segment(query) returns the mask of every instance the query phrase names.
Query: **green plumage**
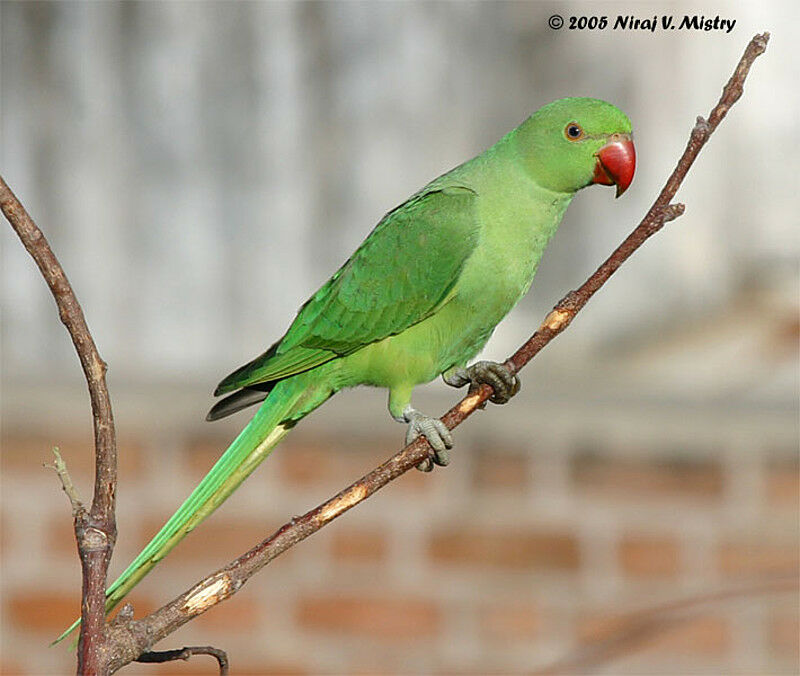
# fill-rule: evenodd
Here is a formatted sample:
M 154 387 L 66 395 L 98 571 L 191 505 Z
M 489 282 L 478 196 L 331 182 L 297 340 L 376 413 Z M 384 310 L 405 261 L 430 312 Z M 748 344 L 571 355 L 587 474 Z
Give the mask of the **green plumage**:
M 234 393 L 211 410 L 210 418 L 220 417 L 265 397 L 258 412 L 166 525 L 107 591 L 107 610 L 111 610 L 170 549 L 220 505 L 269 453 L 290 427 L 342 388 L 363 384 L 389 388 L 389 412 L 400 421 L 410 405 L 412 388 L 464 365 L 482 349 L 497 324 L 528 290 L 542 254 L 576 191 L 592 182 L 596 154 L 612 134 L 630 134 L 629 119 L 612 105 L 592 99 L 561 99 L 541 109 L 487 151 L 433 181 L 382 219 L 350 259 L 304 304 L 286 334 L 265 353 L 222 380 L 215 394 Z M 575 143 L 565 136 L 564 127 L 572 122 L 580 123 L 586 137 Z

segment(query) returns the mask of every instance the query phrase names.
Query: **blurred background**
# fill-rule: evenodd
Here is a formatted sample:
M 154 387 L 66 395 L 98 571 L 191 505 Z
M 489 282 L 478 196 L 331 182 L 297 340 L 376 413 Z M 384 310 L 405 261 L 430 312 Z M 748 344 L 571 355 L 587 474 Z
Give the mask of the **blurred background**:
M 46 234 L 74 285 L 108 370 L 120 442 L 119 537 L 111 572 L 119 572 L 184 498 L 243 425 L 248 413 L 211 425 L 203 421 L 217 380 L 281 336 L 300 304 L 343 262 L 381 216 L 429 180 L 483 150 L 541 105 L 565 95 L 595 96 L 615 103 L 632 118 L 639 161 L 635 183 L 618 202 L 607 189 L 587 189 L 575 200 L 543 261 L 531 293 L 499 328 L 483 355 L 501 361 L 529 336 L 555 301 L 585 279 L 641 218 L 683 150 L 696 115 L 707 114 L 753 33 L 771 30 L 770 49 L 756 63 L 743 98 L 715 134 L 678 195 L 688 211 L 638 251 L 568 329 L 523 372 L 523 391 L 510 405 L 478 414 L 459 429 L 452 466 L 425 476 L 411 473 L 270 565 L 237 596 L 171 636 L 161 648 L 210 643 L 229 651 L 235 674 L 434 673 L 795 674 L 798 670 L 798 591 L 757 593 L 758 587 L 796 580 L 798 561 L 798 223 L 796 205 L 799 63 L 796 2 L 776 0 L 758 3 L 211 3 L 1 3 L 2 174 Z M 79 574 L 68 503 L 44 463 L 58 445 L 84 498 L 90 498 L 92 454 L 88 398 L 75 354 L 40 275 L 8 227 L 0 228 L 2 248 L 2 673 L 67 673 L 74 655 L 47 645 L 79 611 Z M 400 446 L 405 432 L 386 413 L 386 392 L 366 389 L 343 392 L 301 424 L 237 493 L 143 582 L 132 597 L 137 613 L 148 612 L 381 462 Z M 700 15 L 736 19 L 734 31 L 555 31 L 546 22 L 553 15 Z M 417 390 L 415 404 L 427 412 L 442 412 L 458 399 L 454 391 L 438 383 Z M 167 667 L 132 666 L 125 673 L 213 673 L 212 663 L 197 659 Z

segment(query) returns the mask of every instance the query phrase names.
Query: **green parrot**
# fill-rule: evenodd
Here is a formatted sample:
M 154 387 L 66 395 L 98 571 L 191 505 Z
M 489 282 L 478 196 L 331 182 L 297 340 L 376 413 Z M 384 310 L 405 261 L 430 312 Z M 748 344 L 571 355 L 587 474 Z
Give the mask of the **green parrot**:
M 544 250 L 577 191 L 591 184 L 616 185 L 618 197 L 634 179 L 635 155 L 629 118 L 613 105 L 591 98 L 563 98 L 541 108 L 489 149 L 436 179 L 384 216 L 347 262 L 302 306 L 287 332 L 265 352 L 222 380 L 214 395 L 228 394 L 209 411 L 208 420 L 215 420 L 262 401 L 258 411 L 183 504 L 107 591 L 106 612 L 118 605 L 134 586 L 183 538 L 215 510 L 268 455 L 293 426 L 342 388 L 365 384 L 389 389 L 388 409 L 394 419 L 407 425 L 406 443 L 423 434 L 433 450 L 420 469 L 447 464 L 453 437 L 442 422 L 411 407 L 412 388 L 441 376 L 454 387 L 487 383 L 494 387 L 494 403 L 504 403 L 518 390 L 519 382 L 503 365 L 491 362 L 466 365 L 484 346 L 496 326 L 528 290 Z M 77 626 L 77 621 L 58 640 Z

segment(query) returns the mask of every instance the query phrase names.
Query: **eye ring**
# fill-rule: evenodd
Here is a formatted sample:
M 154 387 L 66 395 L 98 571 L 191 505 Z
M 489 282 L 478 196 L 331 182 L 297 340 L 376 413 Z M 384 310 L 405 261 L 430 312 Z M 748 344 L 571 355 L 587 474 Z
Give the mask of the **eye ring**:
M 584 137 L 584 131 L 578 123 L 574 122 L 569 122 L 566 126 L 564 130 L 564 134 L 568 141 L 578 141 Z

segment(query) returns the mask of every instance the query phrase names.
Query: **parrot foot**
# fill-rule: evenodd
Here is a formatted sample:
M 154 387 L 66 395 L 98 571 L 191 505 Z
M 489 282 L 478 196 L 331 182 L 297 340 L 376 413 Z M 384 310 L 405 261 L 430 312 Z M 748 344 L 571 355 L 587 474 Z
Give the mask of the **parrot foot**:
M 494 391 L 490 401 L 496 404 L 505 404 L 519 391 L 521 384 L 519 377 L 510 370 L 505 364 L 489 361 L 480 361 L 464 369 L 458 369 L 443 379 L 447 384 L 456 387 L 461 387 L 470 383 L 470 392 L 484 384 L 490 385 Z
M 451 432 L 439 419 L 428 416 L 408 406 L 403 413 L 403 420 L 409 424 L 405 440 L 407 445 L 414 441 L 418 436 L 423 435 L 432 447 L 432 451 L 428 457 L 417 465 L 417 469 L 426 472 L 430 472 L 434 465 L 445 466 L 450 462 L 448 450 L 453 447 L 453 440 Z

